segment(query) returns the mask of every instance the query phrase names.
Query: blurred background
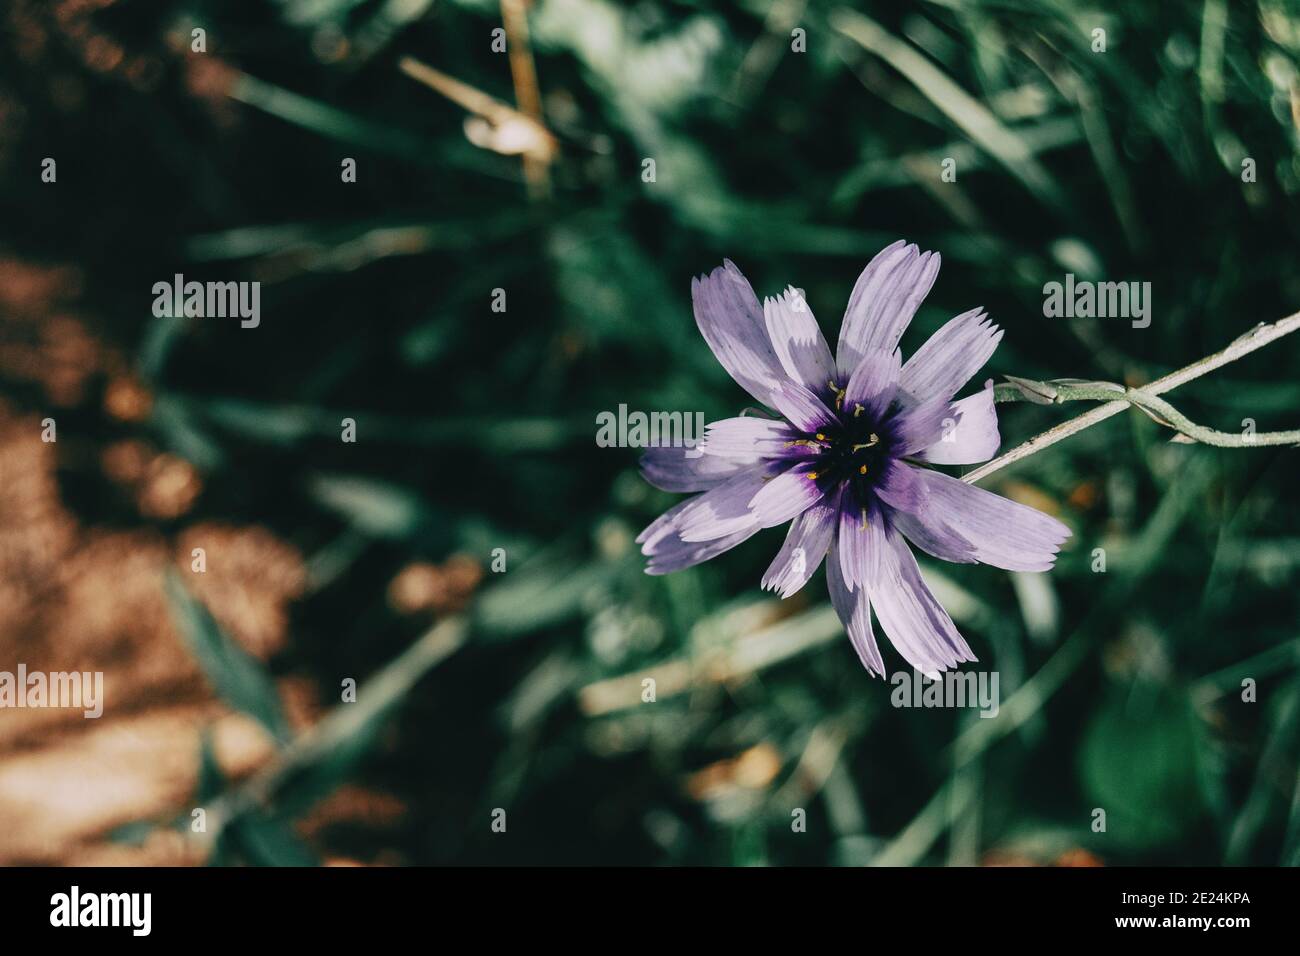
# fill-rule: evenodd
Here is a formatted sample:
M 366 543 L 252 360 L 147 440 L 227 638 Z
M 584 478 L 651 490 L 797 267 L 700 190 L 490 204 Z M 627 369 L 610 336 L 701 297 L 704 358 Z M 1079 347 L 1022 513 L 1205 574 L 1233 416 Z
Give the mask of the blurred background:
M 943 253 L 943 273 L 903 341 L 906 355 L 950 316 L 981 304 L 1007 332 L 986 373 L 1148 382 L 1296 309 L 1300 8 L 1280 0 L 1148 4 L 997 0 L 901 3 L 537 0 L 290 0 L 238 3 L 113 0 L 10 0 L 0 23 L 0 669 L 103 670 L 107 703 L 99 721 L 59 709 L 0 710 L 0 863 L 503 864 L 1292 864 L 1300 860 L 1300 568 L 1295 451 L 1175 445 L 1145 416 L 1127 412 L 998 474 L 983 485 L 1058 516 L 1076 532 L 1053 573 L 1038 576 L 923 561 L 929 579 L 986 668 L 1000 672 L 1001 714 L 891 708 L 891 686 L 865 675 L 828 604 L 822 574 L 785 603 L 757 587 L 782 535 L 766 531 L 714 562 L 664 578 L 646 576 L 633 536 L 676 499 L 642 482 L 633 449 L 596 447 L 596 415 L 619 407 L 728 416 L 751 402 L 711 357 L 691 318 L 689 279 L 732 257 L 764 296 L 798 284 L 833 343 L 854 278 L 875 251 L 900 236 Z M 1194 420 L 1228 431 L 1297 427 L 1300 340 L 1286 339 L 1168 396 Z M 1151 282 L 1152 320 L 1044 318 L 1043 284 L 1065 277 Z M 261 326 L 220 318 L 156 319 L 151 289 L 181 272 L 187 280 L 261 282 Z M 1085 409 L 1000 405 L 1004 449 Z

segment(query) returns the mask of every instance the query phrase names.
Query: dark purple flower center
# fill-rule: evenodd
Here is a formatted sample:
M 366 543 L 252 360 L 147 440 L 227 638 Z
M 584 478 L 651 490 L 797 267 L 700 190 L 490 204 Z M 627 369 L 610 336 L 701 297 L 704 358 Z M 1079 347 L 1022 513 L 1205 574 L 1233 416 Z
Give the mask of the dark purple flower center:
M 836 401 L 837 420 L 817 433 L 807 435 L 798 443 L 816 451 L 813 457 L 814 469 L 808 476 L 822 488 L 828 490 L 846 482 L 859 502 L 867 502 L 872 497 L 870 493 L 891 457 L 892 434 L 887 421 L 877 422 L 870 412 L 860 406 L 850 409 L 841 408 Z

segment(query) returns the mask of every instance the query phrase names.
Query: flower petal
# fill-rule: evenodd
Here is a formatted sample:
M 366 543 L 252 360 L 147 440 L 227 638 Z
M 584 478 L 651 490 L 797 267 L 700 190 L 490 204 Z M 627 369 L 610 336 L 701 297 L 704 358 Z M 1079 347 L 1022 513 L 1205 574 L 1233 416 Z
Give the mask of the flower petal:
M 737 382 L 759 401 L 769 405 L 772 391 L 786 376 L 772 348 L 759 302 L 749 283 L 730 260 L 725 260 L 724 265 L 692 281 L 692 297 L 695 318 L 702 334 L 718 360 Z
M 695 499 L 691 498 L 677 503 L 661 515 L 641 532 L 634 541 L 641 545 L 642 554 L 651 555 L 658 553 L 669 539 L 676 535 L 677 522 L 681 514 Z
M 901 352 L 897 349 L 890 351 L 871 350 L 866 353 L 848 380 L 843 401 L 843 409 L 852 410 L 855 405 L 861 405 L 874 421 L 881 421 L 896 393 L 901 373 Z
M 768 462 L 740 473 L 714 488 L 690 500 L 676 519 L 675 530 L 683 542 L 708 541 L 754 527 L 761 527 L 755 515 L 750 511 L 749 504 L 755 495 L 770 484 L 769 480 L 780 464 Z
M 846 492 L 841 506 L 838 527 L 837 546 L 841 576 L 846 588 L 851 591 L 864 586 L 876 576 L 876 567 L 881 550 L 884 546 L 883 531 L 883 518 L 878 504 L 873 499 L 864 506 L 859 503 L 854 495 Z
M 828 345 L 801 291 L 790 287 L 781 297 L 764 299 L 763 309 L 766 325 L 775 353 L 788 376 L 815 393 L 824 394 L 835 375 L 835 364 Z
M 977 660 L 950 618 L 929 589 L 905 540 L 891 527 L 886 534 L 887 546 L 882 550 L 878 577 L 867 586 L 873 608 L 887 637 L 908 663 L 923 674 L 945 671 L 959 663 Z
M 893 454 L 899 457 L 909 456 L 931 447 L 942 439 L 946 431 L 954 429 L 960 424 L 959 414 L 955 409 L 955 404 L 946 397 L 940 397 L 918 404 L 903 403 L 891 420 L 884 425 L 890 436 L 890 448 Z
M 893 351 L 936 277 L 940 266 L 940 257 L 936 252 L 919 253 L 917 247 L 898 240 L 876 255 L 860 275 L 851 294 L 842 325 L 837 350 L 838 371 L 842 382 L 850 376 L 866 353 L 873 350 Z
M 800 437 L 800 433 L 783 421 L 746 416 L 741 416 L 716 421 L 706 426 L 704 438 L 697 449 L 705 455 L 752 460 L 760 458 L 785 457 L 796 450 L 788 444 Z
M 640 533 L 636 540 L 644 554 L 653 555 L 669 544 L 672 538 L 696 542 L 716 539 L 740 530 L 759 527 L 746 507 L 749 499 L 780 466 L 763 463 L 748 466 L 707 491 L 679 503 L 671 508 Z
M 794 518 L 822 499 L 824 492 L 816 480 L 816 462 L 805 461 L 797 464 L 763 484 L 752 497 L 748 504 L 749 510 L 762 527 L 772 527 Z
M 646 569 L 646 574 L 663 575 L 697 565 L 727 551 L 756 534 L 760 529 L 756 526 L 705 542 L 686 542 L 674 534 L 664 539 L 656 552 L 650 556 Z
M 800 430 L 806 433 L 814 433 L 838 422 L 837 416 L 813 393 L 796 382 L 786 381 L 773 390 L 769 403 Z
M 955 425 L 944 428 L 939 441 L 917 453 L 915 457 L 928 462 L 947 465 L 972 464 L 987 461 L 996 453 L 1000 444 L 1000 435 L 994 401 L 993 380 L 989 378 L 980 392 L 953 403 Z
M 762 579 L 762 587 L 777 592 L 785 600 L 804 586 L 820 565 L 830 546 L 838 514 L 840 488 L 836 489 L 807 509 L 792 522 L 782 547 Z
M 966 542 L 971 556 L 982 563 L 1013 571 L 1045 571 L 1053 565 L 1062 542 L 1071 535 L 1070 529 L 1056 519 L 1034 509 L 935 471 L 917 469 L 917 474 L 928 490 L 928 499 L 921 510 L 913 514 L 916 523 L 900 523 L 900 528 L 906 532 L 911 528 L 919 533 L 907 535 L 920 547 L 946 560 L 962 560 L 942 552 L 950 549 L 961 554 L 961 541 Z
M 913 545 L 930 555 L 952 563 L 977 563 L 974 546 L 950 526 L 925 522 L 915 515 L 904 512 L 893 512 L 890 520 Z
M 665 446 L 648 448 L 640 459 L 641 472 L 646 481 L 655 487 L 671 492 L 694 492 L 707 490 L 716 486 L 756 463 L 757 457 L 723 457 L 704 455 L 701 448 L 692 448 Z
M 1002 331 L 988 319 L 981 307 L 952 318 L 912 355 L 902 368 L 899 390 L 910 395 L 916 404 L 930 400 L 951 398 L 990 358 L 1002 336 Z
M 921 469 L 896 459 L 888 459 L 877 477 L 874 490 L 879 499 L 896 511 L 914 513 L 922 509 L 928 497 L 928 488 L 920 479 Z
M 832 547 L 827 560 L 827 583 L 832 605 L 848 633 L 851 643 L 869 674 L 884 676 L 885 672 L 884 665 L 874 637 L 870 616 L 870 606 L 867 591 L 861 587 L 852 593 L 847 587 L 841 572 L 841 561 L 836 552 L 836 547 Z

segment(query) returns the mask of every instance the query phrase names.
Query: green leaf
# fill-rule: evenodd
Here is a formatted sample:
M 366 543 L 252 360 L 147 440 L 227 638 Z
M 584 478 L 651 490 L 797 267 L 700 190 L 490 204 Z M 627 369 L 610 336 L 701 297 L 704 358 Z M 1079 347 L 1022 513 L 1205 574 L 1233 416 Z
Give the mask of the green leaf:
M 309 480 L 309 492 L 316 501 L 342 516 L 361 532 L 381 538 L 401 538 L 409 536 L 427 522 L 429 516 L 418 495 L 409 490 L 387 482 L 352 476 L 316 475 Z
M 610 579 L 610 568 L 599 565 L 575 565 L 564 561 L 546 565 L 536 565 L 513 576 L 507 574 L 501 582 L 484 591 L 477 604 L 474 620 L 476 625 L 490 635 L 512 635 L 531 632 L 569 619 L 582 611 L 586 599 L 606 586 Z
M 220 697 L 232 707 L 255 718 L 279 741 L 286 741 L 290 736 L 288 725 L 283 715 L 274 682 L 261 663 L 238 646 L 220 627 L 205 606 L 192 596 L 174 571 L 168 571 L 165 586 L 179 628 L 204 673 Z
M 204 728 L 200 742 L 199 769 L 195 790 L 195 800 L 200 803 L 218 796 L 226 786 L 225 776 L 220 767 L 215 752 L 215 743 L 211 728 Z

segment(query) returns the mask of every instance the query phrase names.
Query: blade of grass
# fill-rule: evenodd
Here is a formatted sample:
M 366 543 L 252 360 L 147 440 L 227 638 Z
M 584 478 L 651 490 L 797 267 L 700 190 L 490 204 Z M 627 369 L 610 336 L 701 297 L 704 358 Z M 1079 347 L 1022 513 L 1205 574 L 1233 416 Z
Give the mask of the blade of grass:
M 831 13 L 830 22 L 839 33 L 885 60 L 906 78 L 952 122 L 999 162 L 1036 197 L 1052 208 L 1063 212 L 1066 206 L 1063 192 L 1045 168 L 1035 158 L 1032 150 L 1019 135 L 1004 125 L 980 102 L 971 96 L 938 67 L 907 43 L 895 37 L 868 16 L 846 8 L 838 8 Z

